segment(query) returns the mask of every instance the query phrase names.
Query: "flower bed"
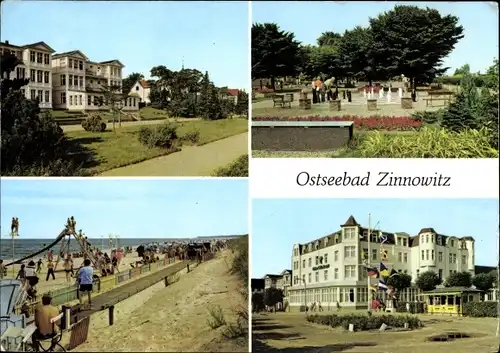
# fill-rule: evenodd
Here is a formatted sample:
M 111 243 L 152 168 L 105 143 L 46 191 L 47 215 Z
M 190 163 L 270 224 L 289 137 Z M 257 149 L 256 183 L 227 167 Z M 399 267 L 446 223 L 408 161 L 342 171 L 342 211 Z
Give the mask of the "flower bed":
M 285 117 L 281 116 L 277 117 L 252 117 L 252 121 L 353 121 L 356 129 L 367 130 L 407 131 L 418 130 L 423 126 L 423 122 L 415 119 L 410 116 L 373 116 L 369 117 L 353 116 L 345 115 L 347 116 L 291 116 Z
M 346 315 L 334 315 L 308 315 L 306 319 L 309 322 L 334 327 L 342 327 L 347 330 L 349 328 L 349 324 L 354 324 L 354 331 L 363 331 L 379 329 L 382 323 L 394 328 L 403 328 L 406 322 L 411 330 L 420 328 L 423 326 L 422 322 L 416 316 L 404 315 L 374 315 L 372 316 L 356 314 Z

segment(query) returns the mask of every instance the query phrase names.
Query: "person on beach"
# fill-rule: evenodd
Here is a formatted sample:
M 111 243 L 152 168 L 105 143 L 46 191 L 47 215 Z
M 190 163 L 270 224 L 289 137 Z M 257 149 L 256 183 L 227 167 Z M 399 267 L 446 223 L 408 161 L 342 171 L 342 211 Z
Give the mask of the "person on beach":
M 58 331 L 58 327 L 60 324 L 60 320 L 52 324 L 51 320 L 56 317 L 60 314 L 58 308 L 52 305 L 52 299 L 50 295 L 44 294 L 42 297 L 42 303 L 35 308 L 35 324 L 37 328 L 35 332 L 32 337 L 33 343 L 35 347 L 38 347 L 38 341 L 50 338 L 54 336 Z
M 26 274 L 25 267 L 27 267 L 23 264 L 22 264 L 17 274 L 16 279 L 20 279 L 23 286 L 25 285 L 26 279 Z
M 72 262 L 69 257 L 64 260 L 63 268 L 64 267 L 66 282 L 70 282 L 71 280 Z
M 38 259 L 40 260 L 38 260 L 36 265 L 37 265 L 36 269 L 36 273 L 39 274 L 41 271 L 43 266 L 43 262 L 41 258 Z
M 51 261 L 53 260 L 53 250 L 51 249 L 49 249 L 47 255 L 48 260 Z
M 46 281 L 50 280 L 49 279 L 49 276 L 52 276 L 53 280 L 55 280 L 55 270 L 54 268 L 55 266 L 51 258 L 49 258 L 47 265 L 47 270 Z
M 4 260 L 0 259 L 0 279 L 3 279 L 6 273 L 6 268 L 4 264 L 3 265 L 3 261 Z
M 80 268 L 78 274 L 78 279 L 77 279 L 79 286 L 79 300 L 81 305 L 83 305 L 83 295 L 86 291 L 88 300 L 89 308 L 91 305 L 91 295 L 93 288 L 93 269 L 91 265 L 91 261 L 87 258 L 84 262 L 83 267 Z

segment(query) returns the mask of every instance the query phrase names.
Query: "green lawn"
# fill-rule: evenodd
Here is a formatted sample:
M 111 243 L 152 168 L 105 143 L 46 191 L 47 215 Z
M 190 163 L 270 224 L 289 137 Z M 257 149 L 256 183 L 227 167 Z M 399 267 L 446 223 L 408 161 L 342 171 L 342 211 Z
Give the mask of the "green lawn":
M 85 173 L 96 174 L 112 169 L 136 163 L 156 157 L 176 152 L 179 148 L 169 150 L 158 148 L 146 148 L 139 142 L 137 134 L 141 125 L 118 128 L 113 132 L 109 129 L 102 133 L 95 133 L 83 131 L 74 131 L 66 133 L 73 145 L 70 153 L 74 154 L 76 160 L 83 163 Z M 188 132 L 196 130 L 200 132 L 199 140 L 196 144 L 201 145 L 248 131 L 248 120 L 242 119 L 224 119 L 226 120 L 210 121 L 201 120 L 178 122 L 178 133 L 180 138 Z

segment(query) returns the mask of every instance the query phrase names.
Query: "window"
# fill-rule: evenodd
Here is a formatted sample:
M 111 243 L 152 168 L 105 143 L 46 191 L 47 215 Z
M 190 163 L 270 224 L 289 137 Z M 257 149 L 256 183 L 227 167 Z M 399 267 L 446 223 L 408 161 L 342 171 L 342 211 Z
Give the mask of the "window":
M 308 275 L 308 283 L 311 283 L 312 279 L 312 275 L 310 272 Z
M 375 243 L 377 242 L 378 237 L 377 233 L 370 233 L 370 242 Z
M 315 274 L 315 282 L 319 282 L 319 271 L 316 271 Z
M 50 72 L 46 71 L 44 73 L 44 83 L 50 83 L 49 80 L 50 80 L 49 78 Z
M 61 104 L 66 104 L 66 94 L 67 93 L 63 92 L 61 94 Z
M 328 262 L 328 255 L 326 252 L 324 255 L 324 263 L 327 264 Z
M 40 53 L 35 54 L 37 55 L 37 63 L 43 63 L 43 55 L 44 54 Z
M 31 90 L 30 92 L 30 96 L 31 100 L 35 100 L 36 98 L 36 92 L 35 90 Z
M 69 104 L 70 106 L 73 105 L 73 97 L 71 94 L 69 97 Z
M 79 105 L 82 105 L 82 95 L 79 95 Z
M 83 87 L 84 83 L 83 85 L 83 76 L 80 76 L 79 79 L 79 86 L 82 87 Z
M 311 267 L 312 265 L 312 258 L 309 258 L 308 261 L 308 267 Z
M 426 234 L 426 238 L 425 242 L 428 243 L 429 243 L 429 234 Z
M 356 251 L 355 252 L 356 248 L 355 246 L 348 246 L 344 247 L 344 258 L 351 258 L 355 257 Z
M 42 83 L 43 81 L 43 71 L 39 70 L 37 70 L 37 82 Z
M 346 265 L 344 269 L 345 269 L 344 277 L 347 278 L 354 278 L 356 275 L 356 266 L 354 265 Z
M 35 82 L 36 78 L 36 70 L 32 69 L 30 71 L 30 80 L 33 82 Z
M 406 263 L 408 262 L 408 253 L 404 253 L 403 256 L 403 262 Z
M 90 84 L 93 84 L 93 80 L 90 80 Z
M 66 74 L 65 76 L 64 74 L 60 76 L 60 81 L 62 86 L 65 86 L 66 84 Z
M 406 246 L 404 247 L 408 246 L 408 239 L 406 238 L 401 239 L 403 240 L 403 246 Z
M 42 90 L 38 90 L 38 92 L 37 99 L 41 102 L 43 102 L 43 92 Z
M 45 65 L 49 65 L 50 63 L 50 55 L 48 54 L 44 54 L 44 63 Z
M 136 104 L 136 98 L 133 98 L 133 105 L 135 108 Z
M 303 266 L 301 267 L 305 268 L 306 266 L 306 260 L 304 260 L 306 259 L 302 260 L 302 264 Z
M 88 106 L 92 105 L 91 98 L 93 97 L 89 95 L 87 98 L 87 104 Z M 305 260 L 304 261 L 305 263 Z
M 453 263 L 454 264 L 458 263 L 457 262 L 457 255 L 455 254 L 452 255 Z
M 349 240 L 353 240 L 355 239 L 355 235 L 356 229 L 354 228 L 347 228 L 344 230 L 345 234 L 345 239 Z
M 315 259 L 315 265 L 318 265 L 319 263 L 319 256 L 316 256 Z
M 68 84 L 69 86 L 73 86 L 73 75 L 69 75 L 68 80 Z
M 421 259 L 424 260 L 425 258 L 425 253 L 423 249 L 421 252 Z
M 426 250 L 426 260 L 429 260 L 429 250 Z
M 339 277 L 339 270 L 340 269 L 336 268 L 334 270 L 334 279 L 338 279 Z
M 31 51 L 30 52 L 30 62 L 33 62 L 34 64 L 35 60 L 35 52 Z
M 79 70 L 83 70 L 83 61 L 79 61 Z
M 438 260 L 439 262 L 443 262 L 443 252 L 438 252 Z
M 136 87 L 136 91 L 139 91 L 139 86 L 137 85 Z
M 78 61 L 76 60 L 74 60 L 74 61 L 73 65 L 74 63 L 73 67 L 74 69 L 78 69 Z
M 452 264 L 452 254 L 449 254 L 449 263 Z
M 328 281 L 328 270 L 324 270 L 324 281 Z
M 438 270 L 438 275 L 439 279 L 443 279 L 443 270 L 441 269 Z
M 419 276 L 420 272 L 420 271 L 418 268 L 416 271 L 417 278 Z
M 466 255 L 462 255 L 462 263 L 464 266 L 467 262 L 467 256 Z
M 441 247 L 442 243 L 442 239 L 441 236 L 437 236 L 437 241 L 436 241 L 438 246 L 439 244 Z
M 25 77 L 25 68 L 23 68 L 17 67 L 16 70 L 17 78 L 20 79 L 24 79 Z
M 402 254 L 402 252 L 399 252 L 398 255 L 398 261 L 401 262 L 402 262 L 402 257 L 403 259 Z
M 377 252 L 377 249 L 372 249 L 372 260 L 377 260 L 377 254 L 378 256 Z
M 454 240 L 450 240 L 450 246 L 453 247 L 455 246 Z
M 72 68 L 73 66 L 73 59 L 70 58 L 69 61 L 69 68 Z
M 339 252 L 340 251 L 336 250 L 334 252 L 334 261 L 338 261 L 339 259 Z
M 435 250 L 431 250 L 431 259 L 434 260 L 435 258 Z

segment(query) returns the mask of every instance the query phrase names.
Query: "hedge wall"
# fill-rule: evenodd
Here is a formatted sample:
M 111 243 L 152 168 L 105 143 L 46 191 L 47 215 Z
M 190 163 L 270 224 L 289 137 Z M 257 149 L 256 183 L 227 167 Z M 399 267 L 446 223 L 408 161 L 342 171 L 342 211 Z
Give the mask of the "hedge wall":
M 473 317 L 497 317 L 498 311 L 497 302 L 493 301 L 486 301 L 484 302 L 468 302 L 463 305 L 463 315 Z

